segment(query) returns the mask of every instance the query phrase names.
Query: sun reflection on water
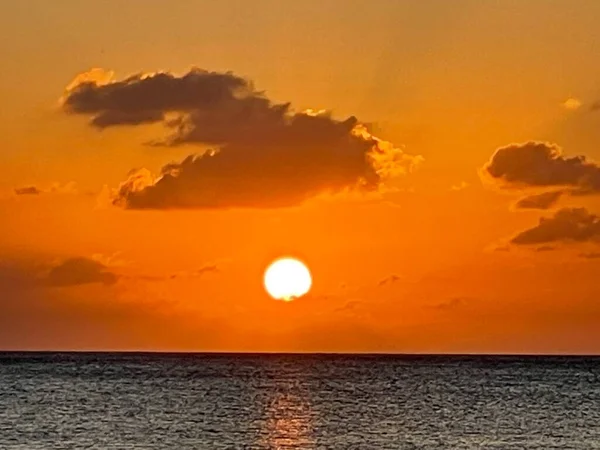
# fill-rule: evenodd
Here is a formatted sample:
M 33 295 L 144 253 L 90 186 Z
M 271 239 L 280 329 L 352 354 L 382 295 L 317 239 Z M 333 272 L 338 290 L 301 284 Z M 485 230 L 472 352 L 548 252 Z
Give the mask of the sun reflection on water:
M 294 449 L 300 448 L 305 449 L 310 449 L 315 447 L 313 432 L 313 415 L 311 405 L 308 397 L 301 392 L 297 393 L 279 391 L 275 393 L 265 412 L 266 416 L 264 424 L 264 429 L 261 435 L 265 436 L 264 447 L 275 450 Z

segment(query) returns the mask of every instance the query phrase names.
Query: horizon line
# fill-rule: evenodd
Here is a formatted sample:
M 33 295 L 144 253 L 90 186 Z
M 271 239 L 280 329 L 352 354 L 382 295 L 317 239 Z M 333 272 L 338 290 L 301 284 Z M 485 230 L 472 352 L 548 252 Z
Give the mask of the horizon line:
M 218 356 L 365 356 L 404 357 L 408 358 L 415 357 L 519 357 L 524 358 L 531 357 L 544 358 L 542 357 L 600 358 L 600 353 L 515 353 L 505 352 L 490 353 L 468 352 L 448 352 L 444 353 L 426 352 L 420 353 L 414 352 L 351 352 L 315 351 L 234 351 L 188 350 L 119 350 L 104 349 L 100 350 L 86 349 L 0 349 L 0 355 L 9 354 L 110 354 L 133 355 L 186 355 L 191 356 L 195 355 Z

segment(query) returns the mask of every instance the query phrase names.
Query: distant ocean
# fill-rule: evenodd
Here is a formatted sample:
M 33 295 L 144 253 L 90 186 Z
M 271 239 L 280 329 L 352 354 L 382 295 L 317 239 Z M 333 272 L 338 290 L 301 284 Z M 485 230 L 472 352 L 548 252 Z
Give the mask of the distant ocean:
M 524 357 L 295 355 L 65 353 L 0 353 L 0 449 L 207 449 L 600 449 L 600 358 L 572 357 Z

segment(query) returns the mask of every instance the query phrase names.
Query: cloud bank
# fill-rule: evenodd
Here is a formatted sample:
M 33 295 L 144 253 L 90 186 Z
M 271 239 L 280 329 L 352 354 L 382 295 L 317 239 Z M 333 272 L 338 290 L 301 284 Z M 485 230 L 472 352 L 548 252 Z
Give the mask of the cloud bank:
M 517 201 L 514 208 L 547 210 L 555 205 L 563 195 L 578 196 L 600 194 L 600 166 L 594 162 L 587 160 L 585 156 L 565 157 L 560 147 L 555 144 L 544 142 L 531 141 L 520 144 L 512 144 L 497 149 L 489 161 L 481 170 L 482 179 L 501 188 L 518 192 L 525 190 L 536 192 Z M 583 208 L 562 208 L 551 217 L 541 218 L 536 226 L 519 233 L 511 239 L 511 243 L 517 245 L 531 245 L 557 243 L 571 243 L 594 242 L 600 240 L 600 218 Z M 541 246 L 536 251 L 546 251 L 553 247 Z
M 294 111 L 289 103 L 275 103 L 254 88 L 251 82 L 230 72 L 222 73 L 193 69 L 181 76 L 166 73 L 138 74 L 119 81 L 98 76 L 82 75 L 68 87 L 61 103 L 66 113 L 90 116 L 90 125 L 101 129 L 117 126 L 130 126 L 161 122 L 170 132 L 166 137 L 155 140 L 153 146 L 202 145 L 205 151 L 190 155 L 182 161 L 166 165 L 157 178 L 144 170 L 132 172 L 118 190 L 114 203 L 132 209 L 259 207 L 277 207 L 297 205 L 316 195 L 350 190 L 367 191 L 377 190 L 391 177 L 411 171 L 423 158 L 405 153 L 399 148 L 374 136 L 354 117 L 338 120 L 328 112 Z

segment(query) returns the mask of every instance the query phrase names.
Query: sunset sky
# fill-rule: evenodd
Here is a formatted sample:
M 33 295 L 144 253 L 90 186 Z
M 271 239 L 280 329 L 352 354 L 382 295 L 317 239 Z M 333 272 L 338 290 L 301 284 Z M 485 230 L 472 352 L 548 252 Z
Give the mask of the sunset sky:
M 0 9 L 1 98 L 0 119 L 0 349 L 26 349 L 233 351 L 600 353 L 600 2 L 589 0 L 431 0 L 177 1 L 109 0 L 98 2 L 32 0 L 5 2 Z M 299 257 L 310 269 L 314 284 L 309 294 L 291 302 L 273 301 L 264 290 L 263 273 L 270 262 L 281 256 Z

